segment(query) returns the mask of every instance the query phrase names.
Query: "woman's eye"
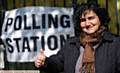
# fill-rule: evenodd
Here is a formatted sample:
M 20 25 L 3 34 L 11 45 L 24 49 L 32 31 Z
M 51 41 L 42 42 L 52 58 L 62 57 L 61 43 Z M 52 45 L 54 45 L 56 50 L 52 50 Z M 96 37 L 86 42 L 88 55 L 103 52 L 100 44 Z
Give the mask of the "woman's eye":
M 94 19 L 96 17 L 94 16 L 90 16 L 92 17 L 88 17 L 88 20 Z

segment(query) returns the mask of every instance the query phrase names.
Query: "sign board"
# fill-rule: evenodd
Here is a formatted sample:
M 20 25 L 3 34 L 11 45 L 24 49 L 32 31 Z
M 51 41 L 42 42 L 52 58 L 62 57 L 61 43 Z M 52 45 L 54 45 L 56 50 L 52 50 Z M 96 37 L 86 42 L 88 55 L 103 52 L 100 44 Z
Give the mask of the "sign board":
M 48 57 L 53 54 L 56 54 L 67 39 L 73 36 L 74 36 L 74 26 L 72 21 L 73 9 L 71 8 L 66 8 L 48 7 L 24 7 L 26 8 L 21 8 L 15 9 L 8 11 L 6 11 L 5 16 L 4 22 L 2 28 L 2 34 L 1 38 L 2 38 L 4 43 L 5 43 L 7 54 L 7 60 L 10 62 L 33 62 L 36 56 L 39 52 L 41 48 L 43 48 L 45 53 Z

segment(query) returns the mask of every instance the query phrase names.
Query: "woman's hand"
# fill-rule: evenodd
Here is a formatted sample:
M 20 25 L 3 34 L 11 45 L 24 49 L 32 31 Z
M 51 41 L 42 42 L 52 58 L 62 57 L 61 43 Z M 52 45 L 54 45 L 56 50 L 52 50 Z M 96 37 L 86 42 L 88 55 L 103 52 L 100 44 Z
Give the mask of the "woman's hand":
M 40 52 L 37 56 L 34 62 L 36 67 L 38 68 L 42 66 L 44 66 L 44 64 L 46 57 L 43 50 L 44 49 L 40 49 Z

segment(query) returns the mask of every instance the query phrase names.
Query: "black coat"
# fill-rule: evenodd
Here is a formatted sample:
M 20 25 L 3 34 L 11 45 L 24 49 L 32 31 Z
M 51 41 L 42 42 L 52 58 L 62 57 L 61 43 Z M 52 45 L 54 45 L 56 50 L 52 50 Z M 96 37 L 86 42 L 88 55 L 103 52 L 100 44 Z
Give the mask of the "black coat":
M 103 39 L 101 43 L 96 50 L 95 55 L 95 72 L 98 73 L 120 73 L 120 39 L 119 37 L 114 35 L 109 32 L 105 32 L 104 37 L 103 35 Z M 57 55 L 54 55 L 49 58 L 47 58 L 45 62 L 46 66 L 43 69 L 47 71 L 49 72 L 47 73 L 59 73 L 60 71 L 64 71 L 64 73 L 75 73 L 75 69 L 76 63 L 80 53 L 79 49 L 80 47 L 80 42 L 79 37 L 75 37 L 67 41 L 66 42 L 64 46 L 62 48 L 58 53 Z

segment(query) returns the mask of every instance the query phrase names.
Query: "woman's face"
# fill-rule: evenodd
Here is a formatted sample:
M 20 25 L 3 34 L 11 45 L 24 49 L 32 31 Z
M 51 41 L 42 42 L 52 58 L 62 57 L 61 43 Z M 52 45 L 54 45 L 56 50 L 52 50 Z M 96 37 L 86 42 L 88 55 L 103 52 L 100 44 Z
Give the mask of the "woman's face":
M 99 17 L 95 14 L 97 13 L 95 13 L 91 10 L 92 11 L 86 10 L 82 15 L 80 19 L 80 25 L 82 29 L 82 31 L 88 34 L 92 34 L 96 32 L 99 28 L 101 24 Z

